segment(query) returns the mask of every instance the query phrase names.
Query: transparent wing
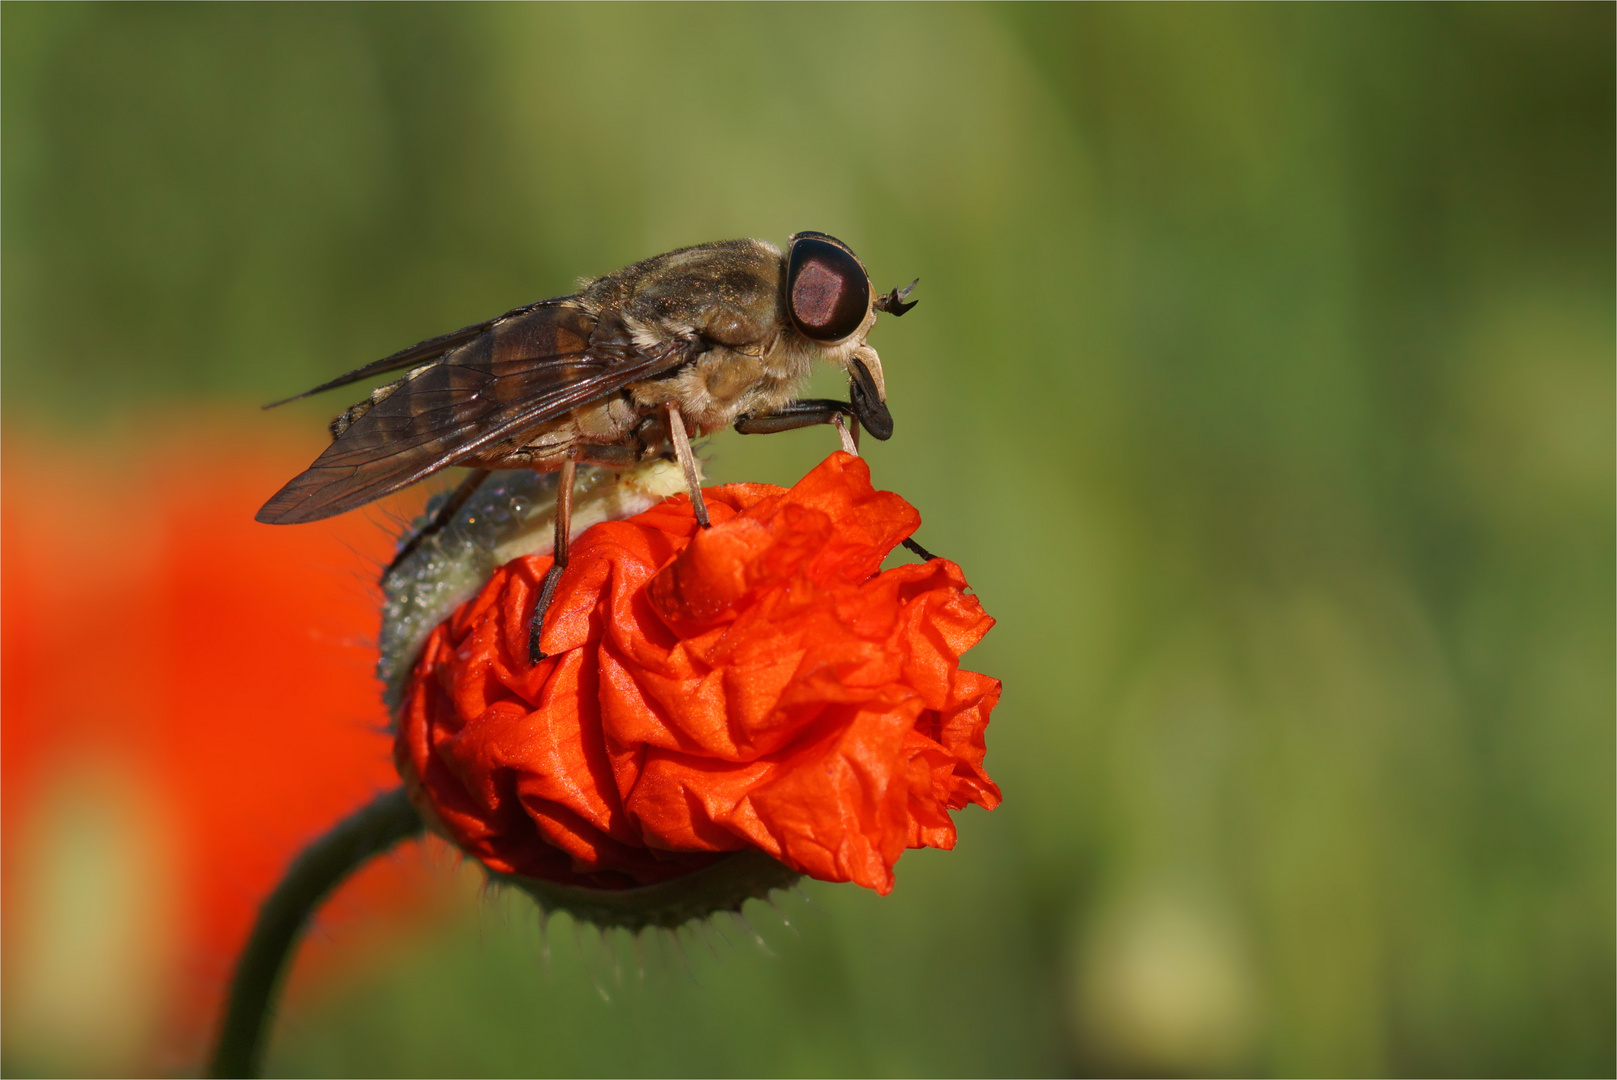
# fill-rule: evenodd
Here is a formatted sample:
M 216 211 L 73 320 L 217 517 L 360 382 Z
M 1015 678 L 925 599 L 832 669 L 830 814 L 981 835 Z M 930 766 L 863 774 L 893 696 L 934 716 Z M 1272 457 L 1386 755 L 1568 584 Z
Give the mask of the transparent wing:
M 636 348 L 624 333 L 591 339 L 595 320 L 575 305 L 551 304 L 523 310 L 446 353 L 443 357 L 392 385 L 369 409 L 357 417 L 311 465 L 274 495 L 255 516 L 263 523 L 288 524 L 315 521 L 357 508 L 409 485 L 487 445 L 565 414 L 568 410 L 613 394 L 627 385 L 677 365 L 686 355 L 683 342 L 650 352 Z

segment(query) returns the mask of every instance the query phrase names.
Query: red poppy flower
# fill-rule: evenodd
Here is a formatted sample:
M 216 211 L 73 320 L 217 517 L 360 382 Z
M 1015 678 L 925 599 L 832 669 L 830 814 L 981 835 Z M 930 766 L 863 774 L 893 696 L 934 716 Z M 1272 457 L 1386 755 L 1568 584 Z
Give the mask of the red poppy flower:
M 598 524 L 578 539 L 545 623 L 543 662 L 528 662 L 529 621 L 550 557 L 523 556 L 499 568 L 478 595 L 432 632 L 406 689 L 395 750 L 400 768 L 426 818 L 497 873 L 607 891 L 663 882 L 706 866 L 725 852 L 756 849 L 811 877 L 891 891 L 893 864 L 906 847 L 952 848 L 956 834 L 948 812 L 975 803 L 992 810 L 1001 796 L 983 768 L 985 730 L 1000 682 L 959 668 L 959 659 L 992 625 L 955 564 L 941 558 L 880 571 L 882 559 L 919 525 L 919 513 L 896 494 L 874 491 L 864 461 L 838 452 L 789 490 L 758 484 L 732 484 L 705 492 L 713 528 L 698 530 L 688 499 L 673 498 L 634 518 Z

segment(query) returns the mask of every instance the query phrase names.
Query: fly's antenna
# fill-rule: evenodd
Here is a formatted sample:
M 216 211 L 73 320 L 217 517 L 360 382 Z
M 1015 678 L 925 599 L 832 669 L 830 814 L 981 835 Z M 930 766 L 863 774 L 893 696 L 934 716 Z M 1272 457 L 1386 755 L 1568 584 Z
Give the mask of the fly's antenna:
M 910 301 L 906 302 L 907 298 L 918 283 L 918 278 L 902 289 L 896 288 L 874 300 L 873 307 L 878 311 L 889 313 L 897 317 L 901 316 L 916 305 L 917 301 Z

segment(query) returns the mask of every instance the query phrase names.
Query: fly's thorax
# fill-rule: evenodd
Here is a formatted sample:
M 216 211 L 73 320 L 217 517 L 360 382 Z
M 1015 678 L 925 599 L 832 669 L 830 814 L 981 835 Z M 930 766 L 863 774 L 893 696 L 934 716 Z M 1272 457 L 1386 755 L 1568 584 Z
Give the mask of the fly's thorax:
M 719 346 L 710 348 L 671 374 L 633 386 L 632 401 L 648 411 L 669 403 L 677 406 L 688 425 L 710 432 L 724 428 L 744 413 L 772 409 L 793 400 L 808 370 L 806 363 L 783 368 L 769 362 L 771 358 Z
M 587 284 L 580 298 L 603 319 L 615 316 L 632 328 L 637 345 L 702 340 L 729 346 L 744 346 L 762 341 L 776 332 L 782 314 L 779 305 L 782 256 L 774 246 L 759 240 L 719 241 L 654 257 Z
M 708 432 L 720 430 L 744 415 L 774 412 L 795 401 L 818 363 L 829 363 L 848 372 L 851 361 L 859 360 L 873 376 L 881 400 L 886 400 L 879 356 L 863 339 L 877 317 L 872 311 L 858 331 L 843 341 L 831 345 L 812 341 L 787 324 L 758 344 L 734 348 L 713 344 L 689 363 L 668 375 L 632 387 L 632 401 L 644 410 L 670 403 L 677 404 L 688 424 Z

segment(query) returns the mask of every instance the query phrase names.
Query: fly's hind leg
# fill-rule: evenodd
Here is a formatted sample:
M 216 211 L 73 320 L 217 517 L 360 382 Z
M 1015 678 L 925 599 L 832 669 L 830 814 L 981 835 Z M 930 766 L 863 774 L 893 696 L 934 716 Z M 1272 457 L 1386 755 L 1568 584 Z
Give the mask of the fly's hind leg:
M 544 619 L 569 558 L 570 531 L 576 463 L 568 459 L 559 470 L 554 527 L 553 562 L 542 583 L 539 597 L 530 620 L 529 658 L 531 664 L 537 664 L 547 657 L 540 647 Z
M 463 479 L 429 521 L 406 540 L 382 574 L 383 581 L 427 540 L 447 527 L 475 490 L 489 474 L 489 469 L 474 469 Z

